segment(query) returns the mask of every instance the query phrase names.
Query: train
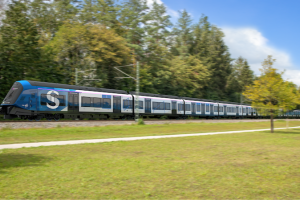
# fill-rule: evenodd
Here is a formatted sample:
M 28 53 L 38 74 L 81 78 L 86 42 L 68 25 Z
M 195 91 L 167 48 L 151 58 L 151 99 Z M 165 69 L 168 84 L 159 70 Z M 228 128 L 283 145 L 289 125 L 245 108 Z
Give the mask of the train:
M 21 80 L 14 83 L 1 104 L 0 109 L 0 114 L 4 116 L 4 119 L 11 119 L 18 118 L 38 121 L 44 118 L 48 120 L 73 119 L 134 119 L 138 112 L 139 117 L 148 118 L 165 118 L 176 119 L 197 118 L 217 119 L 224 118 L 234 118 L 238 119 L 247 118 L 263 118 L 268 116 L 262 109 L 255 109 L 248 104 L 202 99 L 159 94 L 141 93 L 137 96 L 136 92 L 130 92 L 123 90 L 90 87 L 53 83 L 25 80 Z M 279 114 L 282 117 L 287 117 L 300 118 L 300 113 L 299 109 Z

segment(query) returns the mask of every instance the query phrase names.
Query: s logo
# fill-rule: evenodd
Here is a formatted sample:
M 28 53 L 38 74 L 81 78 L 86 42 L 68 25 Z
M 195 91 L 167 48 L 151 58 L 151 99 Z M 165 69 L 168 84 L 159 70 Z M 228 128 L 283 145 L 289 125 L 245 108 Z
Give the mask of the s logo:
M 55 109 L 58 108 L 59 104 L 60 104 L 59 99 L 52 96 L 51 95 L 52 93 L 56 93 L 54 94 L 58 95 L 60 94 L 56 91 L 51 90 L 51 92 L 50 90 L 47 94 L 47 98 L 49 101 L 54 103 L 56 105 L 51 105 L 48 103 L 47 102 L 47 107 L 51 109 Z

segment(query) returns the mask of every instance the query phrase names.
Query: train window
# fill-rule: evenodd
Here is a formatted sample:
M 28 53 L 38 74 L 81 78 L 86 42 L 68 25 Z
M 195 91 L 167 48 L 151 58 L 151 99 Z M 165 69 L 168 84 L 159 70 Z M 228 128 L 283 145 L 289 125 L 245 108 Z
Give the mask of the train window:
M 185 111 L 191 111 L 190 104 L 185 104 Z
M 197 104 L 197 112 L 201 112 L 201 109 L 200 104 Z
M 63 95 L 59 95 L 54 97 L 58 98 L 59 102 L 59 106 L 65 106 L 66 105 L 65 102 L 65 96 Z
M 164 110 L 164 103 L 162 102 L 159 103 L 159 108 L 160 110 Z
M 158 103 L 157 102 L 153 102 L 153 106 L 152 104 L 153 110 L 157 110 L 158 106 Z
M 103 100 L 102 108 L 106 108 L 110 109 L 111 107 L 111 99 L 109 98 L 105 98 L 101 99 Z
M 139 101 L 139 109 L 143 109 L 143 101 Z
M 214 106 L 214 112 L 218 112 L 218 107 L 216 106 Z
M 153 102 L 153 110 L 164 110 L 164 103 L 162 102 Z
M 206 104 L 206 112 L 209 112 L 209 104 Z
M 47 101 L 47 94 L 41 94 L 41 99 L 40 104 L 42 105 L 46 105 Z
M 35 93 L 31 93 L 31 98 L 35 98 Z
M 101 106 L 101 99 L 99 98 L 93 98 L 93 107 L 97 107 L 100 108 Z
M 165 103 L 165 110 L 170 110 L 170 103 Z
M 132 100 L 128 100 L 127 99 L 123 100 L 123 109 L 132 109 Z
M 180 104 L 179 102 L 178 107 L 178 111 L 183 111 L 183 104 Z
M 91 107 L 91 98 L 89 97 L 82 97 L 81 106 L 84 107 Z

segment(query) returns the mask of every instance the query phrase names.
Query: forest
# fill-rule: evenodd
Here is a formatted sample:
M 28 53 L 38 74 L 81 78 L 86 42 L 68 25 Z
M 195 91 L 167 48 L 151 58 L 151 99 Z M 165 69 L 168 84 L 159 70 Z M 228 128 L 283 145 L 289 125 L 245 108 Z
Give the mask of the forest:
M 113 67 L 118 66 L 127 66 L 121 69 L 131 76 L 135 77 L 136 63 L 139 62 L 140 70 L 140 91 L 142 92 L 173 95 L 187 97 L 239 102 L 246 86 L 251 85 L 256 78 L 245 57 L 232 58 L 224 41 L 224 34 L 221 29 L 209 22 L 209 17 L 204 15 L 199 19 L 193 19 L 186 9 L 179 11 L 179 16 L 175 23 L 171 23 L 171 18 L 168 14 L 165 5 L 154 2 L 149 7 L 146 0 L 124 0 L 120 1 L 110 0 L 54 0 L 50 1 L 40 0 L 1 1 L 0 10 L 0 101 L 1 102 L 14 82 L 20 80 L 30 80 L 70 84 L 75 84 L 75 71 L 78 70 L 78 85 L 116 89 L 131 91 L 135 91 L 135 79 L 118 79 L 124 75 Z

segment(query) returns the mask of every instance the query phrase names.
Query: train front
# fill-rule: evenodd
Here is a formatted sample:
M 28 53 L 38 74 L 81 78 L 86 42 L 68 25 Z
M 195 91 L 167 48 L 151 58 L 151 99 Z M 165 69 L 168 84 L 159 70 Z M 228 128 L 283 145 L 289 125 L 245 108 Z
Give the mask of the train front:
M 5 97 L 0 107 L 0 114 L 3 115 L 4 115 L 4 119 L 11 119 L 19 117 L 18 114 L 23 115 L 21 114 L 26 114 L 30 113 L 29 108 L 28 110 L 29 104 L 24 102 L 22 102 L 21 104 L 19 100 L 24 89 L 22 81 L 18 81 L 13 84 L 13 85 Z

